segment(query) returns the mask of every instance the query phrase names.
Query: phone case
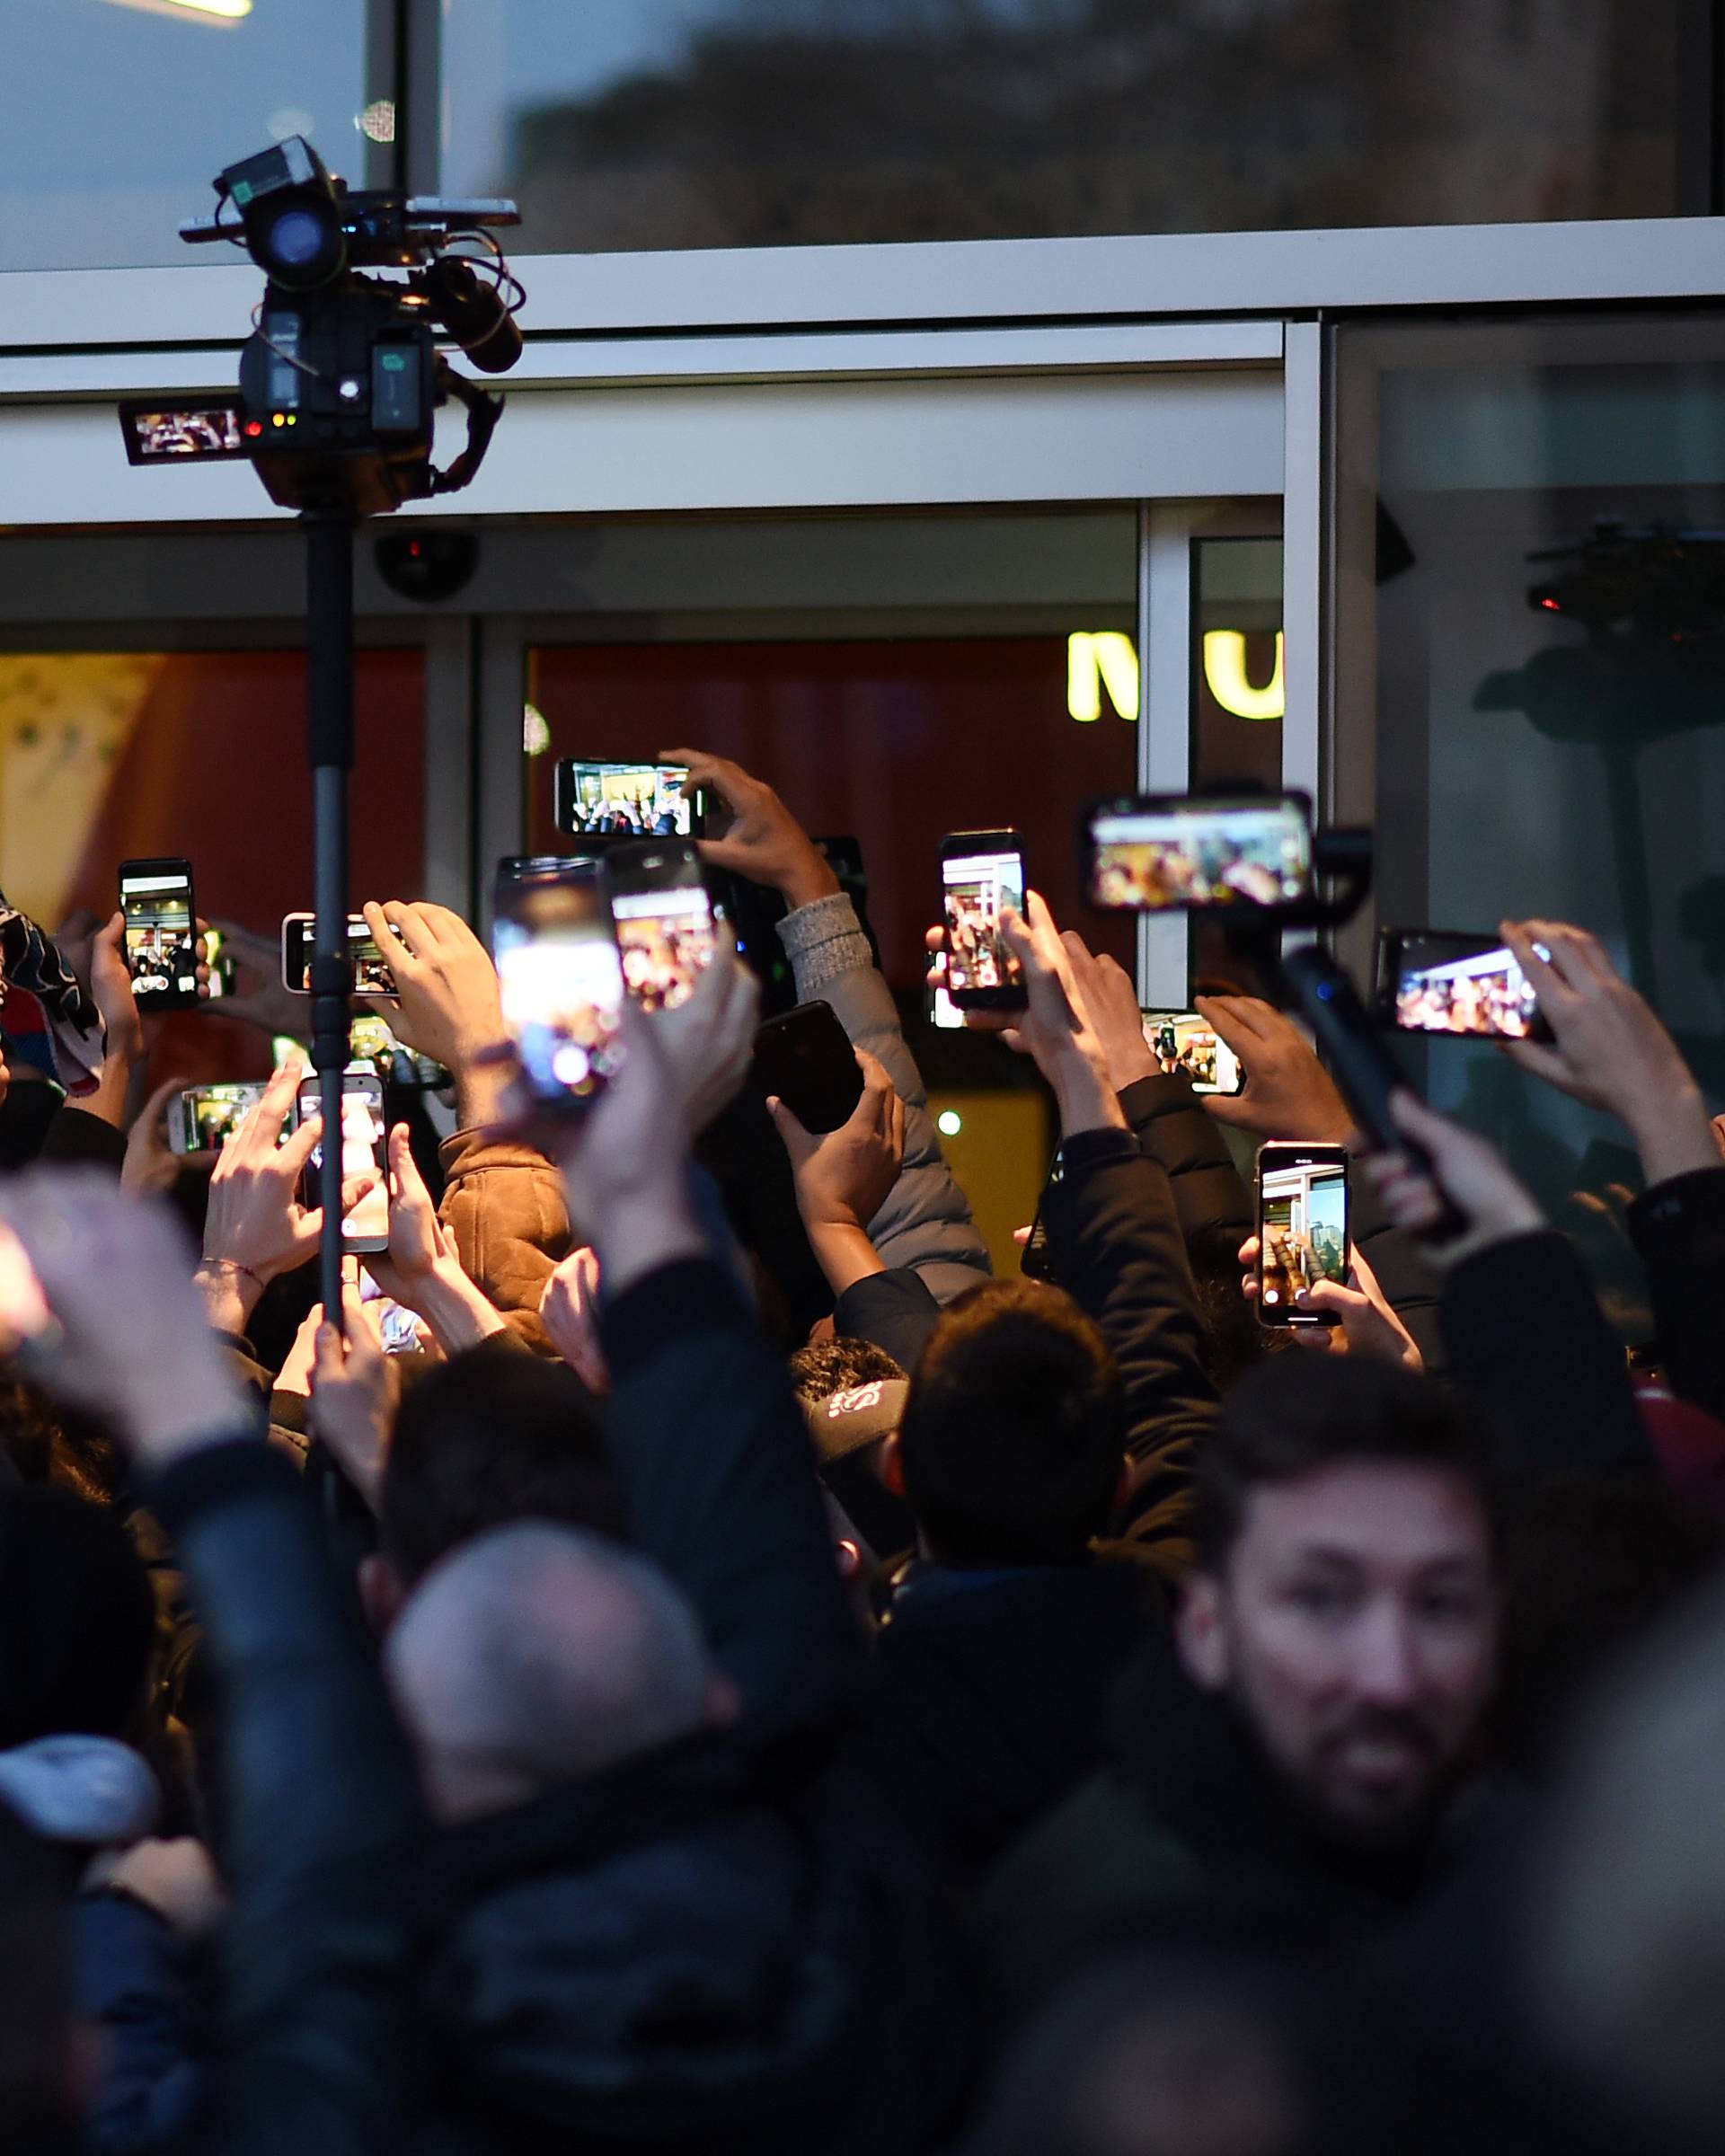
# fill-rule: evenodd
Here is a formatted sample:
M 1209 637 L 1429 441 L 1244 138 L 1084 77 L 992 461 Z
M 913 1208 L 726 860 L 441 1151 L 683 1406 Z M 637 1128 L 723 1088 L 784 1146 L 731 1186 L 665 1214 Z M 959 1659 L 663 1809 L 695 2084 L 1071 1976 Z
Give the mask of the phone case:
M 809 1131 L 820 1134 L 840 1127 L 854 1110 L 863 1092 L 863 1080 L 849 1039 L 829 1004 L 818 1001 L 799 1006 L 759 1028 L 756 1038 L 755 1073 L 762 1095 L 776 1095 Z

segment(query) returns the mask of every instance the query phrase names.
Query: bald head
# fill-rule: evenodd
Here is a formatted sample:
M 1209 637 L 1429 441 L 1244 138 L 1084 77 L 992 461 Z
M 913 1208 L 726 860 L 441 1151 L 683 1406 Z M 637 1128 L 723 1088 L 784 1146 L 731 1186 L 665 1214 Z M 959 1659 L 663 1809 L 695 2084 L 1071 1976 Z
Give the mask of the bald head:
M 677 1589 L 650 1562 L 581 1529 L 525 1520 L 493 1530 L 459 1546 L 431 1568 L 411 1596 L 385 1644 L 385 1662 L 392 1690 L 419 1751 L 429 1800 L 438 1816 L 452 1821 L 510 1807 L 730 1719 L 735 1709 L 730 1689 L 712 1666 L 694 1611 Z

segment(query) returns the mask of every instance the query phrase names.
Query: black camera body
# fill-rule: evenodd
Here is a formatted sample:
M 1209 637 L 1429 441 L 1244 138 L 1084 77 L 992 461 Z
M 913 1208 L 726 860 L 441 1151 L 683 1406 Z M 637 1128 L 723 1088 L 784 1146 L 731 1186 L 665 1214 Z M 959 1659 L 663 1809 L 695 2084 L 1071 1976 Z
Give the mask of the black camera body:
M 384 512 L 427 492 L 436 411 L 445 395 L 431 327 L 422 315 L 406 312 L 396 291 L 367 280 L 307 295 L 286 290 L 272 281 L 267 289 L 257 330 L 241 353 L 240 388 L 245 413 L 243 428 L 261 482 L 271 499 L 289 508 L 318 506 L 311 497 L 332 494 L 358 516 Z

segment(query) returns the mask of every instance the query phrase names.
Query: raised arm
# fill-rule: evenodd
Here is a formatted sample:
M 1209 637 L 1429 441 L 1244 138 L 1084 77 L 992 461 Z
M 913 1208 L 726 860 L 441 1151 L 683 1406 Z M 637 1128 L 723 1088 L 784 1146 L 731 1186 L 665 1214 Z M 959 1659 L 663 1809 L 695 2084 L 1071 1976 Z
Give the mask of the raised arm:
M 273 1456 L 202 1315 L 178 1229 L 165 1214 L 131 1201 L 87 1174 L 40 1172 L 7 1186 L 0 1207 L 40 1281 L 49 1322 L 24 1326 L 47 1379 L 66 1398 L 101 1408 L 120 1432 L 146 1480 L 152 1507 L 175 1535 L 201 1616 L 222 1703 L 223 1865 L 232 1900 L 221 1942 L 221 1994 L 208 2094 L 188 2156 L 385 2156 L 404 2145 L 411 2072 L 410 1880 L 419 1823 L 410 1767 L 355 1612 L 336 1588 L 318 1524 L 292 1471 Z
M 832 1554 L 808 1437 L 783 1368 L 710 1249 L 691 1196 L 684 1101 L 701 1078 L 753 1035 L 756 999 L 753 981 L 724 957 L 707 968 L 693 997 L 676 1012 L 651 1016 L 628 1009 L 625 1067 L 586 1119 L 560 1146 L 572 1218 L 599 1255 L 600 1336 L 611 1383 L 607 1427 L 635 1540 L 692 1597 L 717 1659 L 739 1689 L 748 1718 L 761 1730 L 823 1719 L 837 1708 L 858 1647 L 853 1637 Z

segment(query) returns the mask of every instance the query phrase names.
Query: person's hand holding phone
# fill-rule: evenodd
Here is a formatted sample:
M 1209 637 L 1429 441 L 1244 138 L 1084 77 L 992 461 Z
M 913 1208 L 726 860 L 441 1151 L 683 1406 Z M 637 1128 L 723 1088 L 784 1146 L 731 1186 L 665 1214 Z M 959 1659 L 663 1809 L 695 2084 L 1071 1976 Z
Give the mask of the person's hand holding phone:
M 794 910 L 837 892 L 841 887 L 830 865 L 772 787 L 750 775 L 733 761 L 686 747 L 660 751 L 660 761 L 687 765 L 691 784 L 720 797 L 731 812 L 731 821 L 722 835 L 697 841 L 704 860 L 782 893 L 788 909 Z
M 368 902 L 362 912 L 381 949 L 389 952 L 398 996 L 394 1003 L 369 999 L 367 1006 L 382 1011 L 399 1041 L 450 1071 L 456 1083 L 460 1125 L 470 1129 L 497 1121 L 507 1076 L 495 1057 L 506 1039 L 496 971 L 490 954 L 466 922 L 450 909 L 431 903 Z
M 1064 1137 L 1089 1129 L 1127 1127 L 1111 1079 L 1108 1057 L 1076 980 L 1066 948 L 1040 893 L 1027 891 L 1025 916 L 1006 909 L 1001 915 L 1001 935 L 1022 966 L 1028 1002 L 1025 1008 L 1013 1013 L 1002 1036 L 1016 1052 L 1031 1055 L 1057 1097 Z
M 219 920 L 212 924 L 222 932 L 223 947 L 234 959 L 234 987 L 229 994 L 209 1003 L 211 1013 L 243 1020 L 274 1037 L 300 1035 L 310 1021 L 305 1000 L 291 994 L 281 980 L 279 943 L 275 938 L 263 936 L 236 923 Z
M 610 1391 L 609 1375 L 598 1331 L 599 1258 L 590 1245 L 582 1244 L 571 1250 L 546 1278 L 538 1312 L 554 1348 L 595 1398 L 605 1397 Z
M 272 1279 L 310 1259 L 317 1249 L 322 1210 L 305 1207 L 297 1198 L 301 1176 L 322 1135 L 322 1117 L 309 1117 L 284 1141 L 282 1136 L 305 1067 L 294 1059 L 276 1071 L 256 1105 L 242 1119 L 217 1157 L 211 1175 L 199 1278 L 213 1323 L 222 1330 L 243 1333 L 262 1290 Z
M 1597 937 L 1569 924 L 1531 921 L 1501 923 L 1501 932 L 1532 985 L 1553 1036 L 1552 1042 L 1510 1041 L 1504 1050 L 1523 1068 L 1587 1104 L 1618 1115 L 1632 1134 L 1650 1184 L 1719 1162 L 1704 1098 L 1684 1056 L 1650 1005 L 1621 976 Z
M 1377 1153 L 1366 1156 L 1362 1163 L 1393 1223 L 1421 1241 L 1431 1261 L 1444 1271 L 1496 1243 L 1540 1230 L 1549 1224 L 1538 1203 L 1514 1175 L 1498 1150 L 1486 1140 L 1433 1110 L 1405 1087 L 1393 1094 L 1390 1109 L 1401 1130 L 1424 1148 L 1433 1165 L 1429 1175 L 1405 1153 Z M 1439 1241 L 1430 1240 L 1446 1215 L 1446 1200 L 1464 1223 L 1462 1233 Z
M 1331 1317 L 1337 1321 L 1291 1327 L 1289 1335 L 1305 1347 L 1354 1354 L 1419 1370 L 1425 1366 L 1420 1349 L 1385 1297 L 1371 1267 L 1357 1247 L 1351 1247 L 1347 1283 L 1322 1277 L 1295 1296 L 1296 1311 Z M 1254 1233 L 1243 1242 L 1237 1254 L 1243 1268 L 1242 1291 L 1247 1301 L 1256 1304 L 1260 1295 L 1260 1239 Z
M 869 1236 L 869 1225 L 890 1195 L 903 1164 L 906 1109 L 883 1065 L 865 1050 L 854 1050 L 863 1081 L 862 1096 L 845 1124 L 823 1134 L 809 1133 L 783 1100 L 772 1096 L 766 1105 L 791 1161 L 799 1208 L 811 1247 L 836 1295 L 858 1280 L 885 1269 Z
M 685 1123 L 691 1138 L 703 1133 L 733 1100 L 748 1075 L 759 1015 L 760 988 L 757 977 L 728 950 L 720 949 L 703 969 L 691 994 L 676 1006 L 650 1014 L 682 1101 Z
M 343 1286 L 343 1327 L 320 1321 L 316 1330 L 307 1420 L 313 1434 L 320 1438 L 368 1507 L 376 1513 L 399 1398 L 400 1374 L 394 1359 L 385 1354 L 372 1307 L 363 1302 L 357 1287 Z
M 153 1091 L 129 1127 L 120 1175 L 121 1188 L 138 1197 L 164 1196 L 173 1188 L 182 1171 L 212 1166 L 217 1156 L 210 1149 L 177 1154 L 168 1145 L 165 1125 L 168 1107 L 188 1082 L 183 1077 L 172 1077 Z
M 1257 997 L 1230 995 L 1195 997 L 1195 1009 L 1236 1056 L 1246 1073 L 1244 1089 L 1236 1095 L 1205 1094 L 1202 1105 L 1213 1118 L 1267 1139 L 1346 1144 L 1353 1135 L 1354 1118 L 1309 1041 L 1287 1016 Z
M 1161 1074 L 1162 1065 L 1145 1037 L 1145 1025 L 1135 984 L 1123 968 L 1108 953 L 1092 953 L 1076 932 L 1066 930 L 1060 934 L 1073 977 L 1107 1061 L 1110 1082 L 1118 1093 L 1142 1078 Z
M 387 1252 L 366 1254 L 364 1266 L 385 1294 L 424 1320 L 446 1354 L 456 1354 L 505 1329 L 505 1320 L 463 1269 L 452 1236 L 441 1221 L 412 1155 L 408 1126 L 398 1123 L 390 1130 L 387 1144 L 389 1200 Z
M 20 1246 L 54 1330 L 38 1340 L 33 1373 L 56 1398 L 98 1411 L 111 1420 L 145 1466 L 160 1470 L 182 1453 L 235 1436 L 251 1422 L 247 1397 L 210 1327 L 190 1277 L 191 1253 L 182 1227 L 168 1209 L 128 1197 L 95 1171 L 37 1169 L 0 1185 L 0 1216 Z

